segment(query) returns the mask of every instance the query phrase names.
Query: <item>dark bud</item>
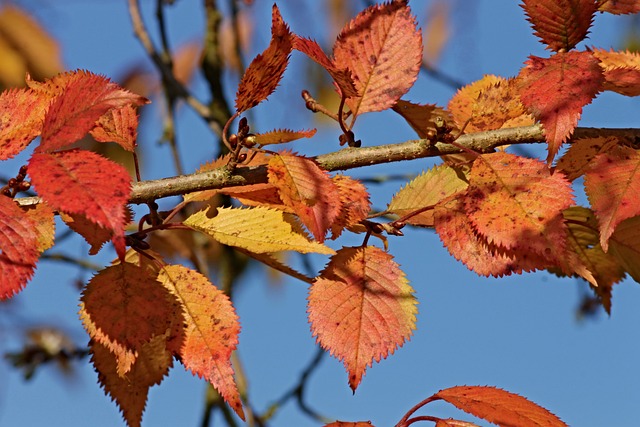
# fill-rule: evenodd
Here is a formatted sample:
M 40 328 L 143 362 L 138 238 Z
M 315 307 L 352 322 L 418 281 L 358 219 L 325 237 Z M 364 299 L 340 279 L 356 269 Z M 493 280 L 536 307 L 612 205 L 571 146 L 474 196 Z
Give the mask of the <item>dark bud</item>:
M 235 134 L 233 134 L 229 136 L 228 141 L 231 147 L 231 148 L 235 149 L 237 145 L 238 139 L 237 135 Z

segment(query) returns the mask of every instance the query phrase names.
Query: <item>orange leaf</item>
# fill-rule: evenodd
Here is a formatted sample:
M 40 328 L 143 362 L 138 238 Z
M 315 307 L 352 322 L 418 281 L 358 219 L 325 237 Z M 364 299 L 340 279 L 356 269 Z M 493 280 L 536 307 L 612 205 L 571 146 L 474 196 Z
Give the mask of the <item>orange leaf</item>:
M 61 211 L 60 217 L 70 229 L 82 236 L 90 246 L 89 253 L 91 255 L 96 255 L 105 243 L 112 239 L 113 235 L 112 231 L 95 223 L 87 218 L 82 214 L 68 214 Z M 131 222 L 132 215 L 130 209 L 125 209 L 126 217 L 125 224 Z
M 62 85 L 53 91 L 62 90 L 54 98 L 46 113 L 43 126 L 41 144 L 35 151 L 44 152 L 58 150 L 66 147 L 80 139 L 92 129 L 99 118 L 113 108 L 120 108 L 126 105 L 138 106 L 149 102 L 149 101 L 122 88 L 105 77 L 82 71 L 66 74 L 60 78 L 46 82 L 46 84 Z
M 450 38 L 452 32 L 450 3 L 445 0 L 440 0 L 431 3 L 426 12 L 426 21 L 423 30 L 423 39 L 425 42 L 423 57 L 424 62 L 432 66 L 436 64 L 446 44 Z
M 183 341 L 181 346 L 172 350 L 187 369 L 210 382 L 238 415 L 244 420 L 243 408 L 234 378 L 230 358 L 237 345 L 240 328 L 237 316 L 229 298 L 221 291 L 214 287 L 206 277 L 181 265 L 168 265 L 161 270 L 158 279 L 176 298 L 182 306 L 184 318 Z
M 340 212 L 336 220 L 331 227 L 332 239 L 337 238 L 341 233 L 343 229 L 354 225 L 367 218 L 370 211 L 370 207 L 369 194 L 365 186 L 359 181 L 344 175 L 337 175 L 332 178 L 337 187 L 340 199 Z
M 523 397 L 494 387 L 484 386 L 458 386 L 440 391 L 432 397 L 445 400 L 460 409 L 466 412 L 495 424 L 503 426 L 534 427 L 568 427 L 559 418 L 544 408 L 530 401 Z
M 272 131 L 255 135 L 255 142 L 261 146 L 291 142 L 301 138 L 310 138 L 314 136 L 316 132 L 316 129 L 297 131 L 286 129 L 277 129 Z
M 548 48 L 556 52 L 562 50 L 568 51 L 585 38 L 592 23 L 596 8 L 595 0 L 524 0 L 522 6 L 527 15 L 527 19 L 532 23 L 535 33 Z
M 25 214 L 11 198 L 0 195 L 0 299 L 7 299 L 22 290 L 32 275 L 35 268 L 35 264 L 39 255 L 38 246 L 38 236 L 35 231 L 36 224 L 30 217 Z
M 39 204 L 24 207 L 20 207 L 26 215 L 32 222 L 33 231 L 37 234 L 37 249 L 39 253 L 42 253 L 53 246 L 55 237 L 55 228 L 54 211 L 45 203 L 37 203 Z
M 327 70 L 333 79 L 335 84 L 339 90 L 341 95 L 347 97 L 354 97 L 358 96 L 358 92 L 356 88 L 350 71 L 346 68 L 340 68 L 327 56 L 318 43 L 313 40 L 304 38 L 294 35 L 293 44 L 293 48 L 303 53 Z
M 612 148 L 623 142 L 616 137 L 597 137 L 595 138 L 583 138 L 574 140 L 567 151 L 558 161 L 554 171 L 564 173 L 570 181 L 572 181 L 583 175 L 592 165 L 593 160 L 600 154 L 608 151 Z
M 41 97 L 34 91 L 27 89 L 11 89 L 0 94 L 0 160 L 5 160 L 13 157 L 19 153 L 28 146 L 31 141 L 39 135 L 41 131 L 48 100 Z
M 392 107 L 393 111 L 401 115 L 417 134 L 421 138 L 430 138 L 437 134 L 437 122 L 441 121 L 445 124 L 450 125 L 454 125 L 453 119 L 450 113 L 446 110 L 435 105 L 427 104 L 423 105 L 417 104 L 402 100 L 398 100 L 396 104 Z
M 614 14 L 625 14 L 636 13 L 640 12 L 640 0 L 598 0 L 597 5 L 599 11 L 604 12 L 608 12 Z
M 150 387 L 160 383 L 168 372 L 173 363 L 172 354 L 166 350 L 166 335 L 158 335 L 142 345 L 136 360 L 127 373 L 120 375 L 117 368 L 117 359 L 105 345 L 94 341 L 90 342 L 91 361 L 98 374 L 98 382 L 117 404 L 121 411 L 129 427 L 139 427 Z
M 308 299 L 308 312 L 313 334 L 322 347 L 343 362 L 348 372 L 350 386 L 354 391 L 360 383 L 367 367 L 391 354 L 410 337 L 415 326 L 417 310 L 417 302 L 403 272 L 389 254 L 374 246 L 352 248 L 346 247 L 338 251 L 311 287 Z
M 562 216 L 562 211 L 572 205 L 573 199 L 571 184 L 560 174 L 551 174 L 545 164 L 537 160 L 520 157 L 512 154 L 499 152 L 480 156 L 474 163 L 469 176 L 469 188 L 465 197 L 465 208 L 475 229 L 491 243 L 522 254 L 533 253 L 553 263 L 560 263 L 565 253 L 567 232 Z
M 604 90 L 613 91 L 628 96 L 636 96 L 640 95 L 640 55 L 635 52 L 621 52 L 607 51 L 600 49 L 594 49 L 593 54 L 600 62 L 600 66 L 603 68 L 605 81 L 603 87 Z
M 324 427 L 374 427 L 371 423 L 370 421 L 352 422 L 336 421 L 325 425 Z
M 457 420 L 449 418 L 450 419 L 438 419 L 436 422 L 435 427 L 481 427 L 476 424 L 469 422 Z
M 619 223 L 624 220 L 640 214 L 640 154 L 634 149 L 623 146 L 618 146 L 605 153 L 598 155 L 592 163 L 591 167 L 585 175 L 585 189 L 591 205 L 598 219 L 600 230 L 600 242 L 605 253 L 608 249 L 608 240 Z
M 270 44 L 267 49 L 253 60 L 245 72 L 240 82 L 236 96 L 235 106 L 238 113 L 248 110 L 266 99 L 277 87 L 285 71 L 292 48 L 293 38 L 292 34 L 282 18 L 278 7 L 274 4 L 272 10 L 272 36 Z
M 125 251 L 124 232 L 127 218 L 125 208 L 131 189 L 131 179 L 125 168 L 97 154 L 83 150 L 71 150 L 53 153 L 35 153 L 29 161 L 28 171 L 39 195 L 52 207 L 71 214 L 82 214 L 89 220 L 113 232 L 114 245 L 119 256 L 123 256 Z
M 415 19 L 405 1 L 396 1 L 369 7 L 358 15 L 345 26 L 339 35 L 333 50 L 335 65 L 340 68 L 345 67 L 350 70 L 359 96 L 348 98 L 347 103 L 354 117 L 365 112 L 380 111 L 392 107 L 413 85 L 417 77 L 422 61 L 422 36 L 417 28 Z
M 284 204 L 292 209 L 300 218 L 302 222 L 319 242 L 323 242 L 326 234 L 336 220 L 340 213 L 341 207 L 339 203 L 340 197 L 337 187 L 326 172 L 317 165 L 313 160 L 292 154 L 282 153 L 271 158 L 268 167 L 269 182 L 273 184 L 278 188 L 280 196 Z
M 550 164 L 560 146 L 572 133 L 582 112 L 582 107 L 590 103 L 593 98 L 601 91 L 604 80 L 603 73 L 596 58 L 589 52 L 560 52 L 549 58 L 542 58 L 531 56 L 526 66 L 520 71 L 518 87 L 521 100 L 531 114 L 543 124 L 549 152 L 547 160 Z
M 138 115 L 134 107 L 130 105 L 125 105 L 124 107 L 112 110 L 99 118 L 95 127 L 90 132 L 91 136 L 98 142 L 114 142 L 118 144 L 127 151 L 133 152 L 136 146 L 138 122 Z

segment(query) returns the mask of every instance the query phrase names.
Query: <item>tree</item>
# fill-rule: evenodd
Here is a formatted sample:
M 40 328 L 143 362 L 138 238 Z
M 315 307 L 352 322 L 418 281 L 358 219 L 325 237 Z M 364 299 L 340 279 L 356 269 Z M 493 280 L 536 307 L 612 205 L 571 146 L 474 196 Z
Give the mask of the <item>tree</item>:
M 140 424 L 149 387 L 160 382 L 175 359 L 212 384 L 236 415 L 262 423 L 268 414 L 253 413 L 250 402 L 242 401 L 231 363 L 240 327 L 230 298 L 239 276 L 232 270 L 216 288 L 208 278 L 205 251 L 213 244 L 219 268 L 231 268 L 250 258 L 309 284 L 308 311 L 312 332 L 322 347 L 345 364 L 351 389 L 355 391 L 371 363 L 386 358 L 409 339 L 415 329 L 416 295 L 387 248 L 386 235 L 402 235 L 408 226 L 433 228 L 452 255 L 481 276 L 501 276 L 540 270 L 588 280 L 601 304 L 610 312 L 612 286 L 627 274 L 637 281 L 636 130 L 575 128 L 583 108 L 602 90 L 637 96 L 638 56 L 627 52 L 575 48 L 585 38 L 596 12 L 636 13 L 636 2 L 559 1 L 523 2 L 537 36 L 553 54 L 544 58 L 532 56 L 514 79 L 488 76 L 461 89 L 444 108 L 401 99 L 414 84 L 422 64 L 422 41 L 410 7 L 403 0 L 369 7 L 343 28 L 329 57 L 316 42 L 290 31 L 277 6 L 273 7 L 270 45 L 242 72 L 232 114 L 225 100 L 216 43 L 205 45 L 202 68 L 212 91 L 212 104 L 202 105 L 176 76 L 165 38 L 159 52 L 146 32 L 136 0 L 128 3 L 136 32 L 161 75 L 167 105 L 172 112 L 178 100 L 185 100 L 220 137 L 225 155 L 201 167 L 198 173 L 155 181 L 142 181 L 138 171 L 132 187 L 127 170 L 92 151 L 70 147 L 88 133 L 98 142 L 115 142 L 127 151 L 135 152 L 138 108 L 148 101 L 101 76 L 85 71 L 67 72 L 39 82 L 27 76 L 27 88 L 6 90 L 2 96 L 3 160 L 13 157 L 40 135 L 28 162 L 2 190 L 2 296 L 7 299 L 21 291 L 31 277 L 39 256 L 53 245 L 53 212 L 89 243 L 93 254 L 111 240 L 119 258 L 96 274 L 82 291 L 80 316 L 91 339 L 89 351 L 103 388 L 118 403 L 129 426 Z M 308 110 L 330 116 L 341 130 L 339 142 L 347 148 L 311 158 L 266 146 L 314 137 L 315 131 L 280 129 L 254 134 L 247 114 L 276 90 L 294 50 L 307 55 L 329 74 L 341 99 L 335 110 L 320 104 L 308 90 L 302 93 Z M 501 425 L 565 425 L 556 416 L 519 396 L 491 387 L 460 386 L 442 390 L 419 404 L 397 423 L 400 427 L 427 420 L 444 425 L 472 425 L 412 413 L 430 401 L 442 399 L 474 415 Z M 442 155 L 444 163 L 425 171 L 392 196 L 385 211 L 372 214 L 368 190 L 359 180 L 329 172 L 391 162 Z M 353 124 L 362 114 L 391 109 L 407 121 L 421 139 L 388 145 L 362 146 Z M 304 274 L 273 254 L 284 251 L 329 255 L 328 265 L 321 271 Z M 169 262 L 159 239 L 168 232 L 189 248 L 186 264 Z M 545 140 L 548 146 L 546 161 L 505 151 L 499 147 Z M 575 205 L 573 181 L 583 176 L 590 206 Z M 347 232 L 363 235 L 357 246 L 326 245 Z M 128 204 L 145 204 L 148 212 L 138 213 L 137 228 L 126 230 L 133 217 Z M 183 201 L 164 212 L 156 200 L 182 194 Z M 217 31 L 215 3 L 206 3 L 211 38 Z M 38 196 L 15 198 L 33 185 Z M 559 148 L 569 141 L 572 146 L 560 157 Z M 27 353 L 13 355 L 24 364 Z M 168 140 L 175 140 L 168 122 Z M 63 348 L 58 356 L 69 357 Z

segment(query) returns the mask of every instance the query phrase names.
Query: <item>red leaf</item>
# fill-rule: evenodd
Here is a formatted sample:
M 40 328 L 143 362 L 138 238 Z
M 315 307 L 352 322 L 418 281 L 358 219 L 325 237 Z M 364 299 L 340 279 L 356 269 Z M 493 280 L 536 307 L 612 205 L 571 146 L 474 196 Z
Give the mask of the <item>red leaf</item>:
M 125 168 L 97 154 L 83 150 L 70 150 L 53 153 L 35 153 L 29 161 L 29 174 L 38 193 L 49 205 L 64 212 L 81 214 L 94 223 L 112 231 L 114 244 L 119 256 L 123 257 L 125 252 L 124 231 L 126 223 L 125 207 L 131 191 L 131 181 L 130 176 Z
M 310 138 L 314 136 L 317 130 L 315 129 L 296 131 L 285 129 L 277 129 L 272 131 L 255 135 L 255 142 L 261 146 L 291 142 L 301 138 Z
M 99 142 L 114 142 L 120 145 L 123 149 L 133 152 L 136 145 L 138 122 L 138 115 L 134 107 L 130 105 L 125 105 L 124 107 L 112 110 L 104 115 L 97 121 L 96 126 L 90 132 L 93 138 Z
M 421 33 L 417 28 L 415 19 L 405 1 L 395 1 L 370 7 L 359 14 L 343 28 L 334 46 L 334 64 L 339 68 L 347 67 L 351 72 L 359 96 L 347 98 L 347 104 L 354 116 L 371 111 L 379 111 L 392 107 L 413 85 L 417 77 L 422 61 L 422 40 Z
M 374 427 L 371 423 L 370 421 L 352 422 L 336 421 L 325 425 L 324 427 Z
M 585 38 L 591 25 L 596 9 L 596 4 L 594 0 L 524 0 L 522 5 L 528 17 L 527 19 L 532 23 L 535 33 L 548 48 L 556 52 L 562 50 L 568 51 Z
M 354 391 L 360 383 L 367 367 L 391 354 L 410 337 L 415 326 L 417 309 L 417 302 L 403 272 L 389 254 L 374 246 L 352 248 L 343 248 L 337 252 L 310 289 L 308 309 L 312 332 L 321 346 L 343 362 L 348 372 L 350 386 Z
M 310 159 L 290 154 L 283 153 L 271 158 L 268 167 L 269 182 L 273 184 L 278 188 L 280 197 L 285 205 L 293 210 L 300 218 L 302 222 L 319 242 L 323 242 L 327 232 L 332 226 L 340 213 L 341 207 L 339 203 L 340 197 L 337 187 L 326 172 L 318 166 L 316 162 Z
M 294 35 L 293 44 L 293 48 L 303 53 L 327 70 L 333 79 L 335 84 L 339 90 L 341 95 L 348 97 L 354 97 L 358 96 L 358 92 L 354 84 L 350 71 L 346 68 L 340 68 L 335 65 L 334 61 L 329 58 L 316 41 Z
M 253 60 L 245 72 L 239 84 L 235 104 L 237 112 L 240 113 L 254 107 L 267 98 L 277 87 L 285 71 L 292 48 L 293 38 L 292 34 L 282 18 L 278 7 L 274 4 L 272 10 L 272 36 L 270 44 L 267 49 Z
M 590 103 L 593 98 L 601 91 L 604 80 L 603 73 L 597 61 L 590 52 L 557 53 L 548 59 L 532 56 L 518 76 L 520 97 L 522 102 L 535 117 L 542 122 L 545 129 L 545 136 L 549 146 L 548 163 L 552 161 L 560 146 L 572 133 L 582 112 L 582 107 Z
M 39 253 L 38 248 L 38 236 L 35 231 L 36 225 L 34 221 L 22 211 L 12 199 L 4 196 L 0 196 L 0 299 L 8 299 L 21 290 L 32 276 Z
M 105 77 L 82 71 L 76 73 L 66 74 L 51 82 L 61 88 L 52 89 L 55 96 L 45 116 L 42 134 L 42 141 L 36 151 L 41 152 L 55 151 L 66 147 L 80 139 L 95 127 L 96 121 L 103 115 L 113 108 L 120 108 L 126 105 L 138 106 L 149 102 L 144 98 L 125 90 Z M 61 93 L 55 92 L 61 89 Z
M 636 13 L 640 12 L 640 0 L 599 0 L 597 3 L 598 10 L 602 12 L 608 12 L 614 14 L 625 14 Z
M 623 52 L 607 51 L 599 49 L 594 49 L 593 54 L 600 62 L 600 66 L 603 68 L 605 81 L 602 89 L 616 92 L 626 96 L 636 96 L 640 95 L 640 54 L 633 52 Z
M 432 397 L 444 400 L 466 412 L 495 424 L 502 426 L 535 427 L 568 427 L 559 418 L 544 408 L 521 396 L 494 387 L 482 386 L 458 386 L 439 391 Z
M 608 250 L 608 241 L 618 224 L 624 220 L 635 216 L 640 215 L 640 154 L 634 149 L 623 146 L 618 146 L 605 153 L 598 155 L 592 163 L 590 169 L 585 175 L 585 189 L 591 205 L 598 219 L 600 230 L 600 243 L 605 252 Z
M 11 89 L 0 94 L 0 160 L 5 160 L 13 157 L 25 149 L 32 140 L 40 134 L 46 108 L 48 104 L 48 99 L 41 97 L 34 91 L 27 89 Z

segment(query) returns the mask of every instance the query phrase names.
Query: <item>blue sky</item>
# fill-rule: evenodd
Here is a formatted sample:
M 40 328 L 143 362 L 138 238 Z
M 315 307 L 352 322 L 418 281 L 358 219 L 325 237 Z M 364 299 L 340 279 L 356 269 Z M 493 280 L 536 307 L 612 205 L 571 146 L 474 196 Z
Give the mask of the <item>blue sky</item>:
M 394 425 L 411 406 L 440 389 L 458 385 L 494 385 L 525 396 L 553 411 L 571 426 L 640 426 L 637 406 L 640 399 L 640 346 L 635 328 L 640 324 L 640 286 L 629 279 L 614 288 L 612 314 L 577 322 L 574 312 L 586 287 L 577 281 L 540 273 L 496 279 L 480 278 L 449 256 L 434 232 L 409 229 L 404 238 L 390 238 L 390 249 L 415 289 L 419 304 L 418 327 L 412 339 L 388 359 L 370 368 L 353 396 L 342 363 L 326 356 L 308 382 L 307 402 L 321 414 L 338 420 L 371 420 L 377 427 Z M 236 307 L 242 323 L 239 352 L 250 382 L 250 396 L 256 409 L 263 410 L 297 382 L 299 374 L 314 356 L 316 348 L 306 320 L 307 284 L 285 278 L 275 287 L 263 269 L 251 269 L 237 291 Z M 96 375 L 87 363 L 75 363 L 75 376 L 67 380 L 52 368 L 41 369 L 29 383 L 19 373 L 0 361 L 0 426 L 124 426 L 116 407 L 96 384 Z M 446 48 L 438 68 L 468 83 L 487 74 L 514 76 L 529 55 L 548 56 L 533 34 L 515 1 L 456 0 L 459 9 L 454 13 L 455 37 Z M 68 1 L 49 4 L 39 1 L 24 2 L 61 43 L 66 66 L 70 69 L 82 68 L 117 78 L 142 57 L 143 51 L 133 38 L 124 1 Z M 0 316 L 0 350 L 15 350 L 19 347 L 17 328 L 50 323 L 63 328 L 80 345 L 88 340 L 76 315 L 79 294 L 73 280 L 87 278 L 87 274 L 67 265 L 42 262 L 33 281 Z M 176 365 L 161 386 L 152 388 L 143 421 L 144 426 L 197 426 L 201 421 L 205 384 Z M 280 127 L 304 128 L 317 125 L 297 97 L 303 86 L 296 73 L 308 67 L 308 61 L 294 52 L 292 64 L 278 93 L 257 109 L 251 124 L 260 131 Z M 604 93 L 585 109 L 581 126 L 636 127 L 640 111 L 639 100 Z M 212 157 L 214 144 L 206 129 L 186 108 L 179 115 L 178 136 L 187 172 Z M 355 130 L 366 146 L 414 139 L 411 129 L 391 113 L 376 113 L 360 118 Z M 166 176 L 171 169 L 168 148 L 155 146 L 160 134 L 157 110 L 151 109 L 141 137 L 145 179 Z M 203 24 L 198 2 L 179 0 L 168 11 L 170 33 L 175 47 L 198 36 Z M 277 0 L 285 19 L 298 34 L 319 38 L 324 28 L 317 2 L 309 1 L 306 9 L 296 0 Z M 618 46 L 628 18 L 598 16 L 586 45 L 607 48 Z M 407 96 L 412 101 L 445 104 L 454 91 L 423 76 Z M 337 150 L 337 128 L 321 128 L 315 138 L 292 147 L 303 152 L 318 153 Z M 434 164 L 428 159 L 353 171 L 355 177 L 418 172 Z M 255 0 L 255 49 L 261 50 L 268 44 L 271 2 Z M 292 400 L 274 415 L 273 426 L 320 426 L 301 414 Z M 403 183 L 393 182 L 371 187 L 373 206 L 383 207 Z M 89 250 L 80 239 L 65 244 L 64 251 L 79 257 Z M 427 413 L 473 420 L 439 403 Z M 424 2 L 411 3 L 420 22 L 424 22 Z M 151 24 L 154 2 L 144 1 L 147 22 Z M 95 262 L 106 263 L 114 253 L 104 250 Z M 318 271 L 327 260 L 319 257 L 310 261 Z M 195 90 L 205 97 L 204 86 L 196 81 Z M 338 244 L 355 244 L 359 241 L 347 238 Z

